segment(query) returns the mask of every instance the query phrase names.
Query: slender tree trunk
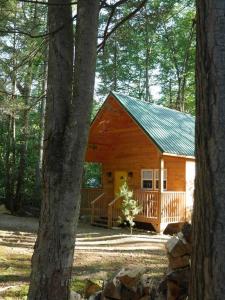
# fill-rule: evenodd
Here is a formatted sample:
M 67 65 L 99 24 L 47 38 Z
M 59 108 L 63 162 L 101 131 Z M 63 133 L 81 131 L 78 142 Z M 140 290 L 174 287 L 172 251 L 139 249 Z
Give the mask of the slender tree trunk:
M 28 111 L 26 110 L 23 115 L 23 123 L 24 121 L 23 128 L 23 135 L 22 139 L 23 139 L 20 150 L 20 157 L 18 169 L 17 178 L 16 190 L 14 202 L 14 211 L 16 212 L 22 208 L 22 204 L 24 197 L 24 189 L 25 173 L 27 157 L 27 151 L 28 131 Z
M 223 300 L 225 296 L 225 286 L 224 282 L 225 274 L 225 186 L 224 182 L 225 174 L 225 66 L 224 54 L 225 44 L 225 10 L 224 1 L 216 0 L 203 1 L 197 0 L 197 7 L 197 98 L 196 127 L 196 152 L 197 166 L 195 198 L 193 220 L 193 244 L 191 298 L 193 300 Z
M 27 75 L 25 78 L 25 82 L 23 87 L 18 81 L 17 83 L 17 87 L 23 97 L 25 108 L 22 115 L 22 136 L 19 154 L 19 162 L 17 176 L 16 187 L 16 191 L 14 201 L 14 211 L 19 211 L 22 207 L 22 203 L 24 199 L 25 174 L 27 162 L 27 148 L 29 133 L 29 111 L 28 107 L 30 103 L 30 97 L 31 89 L 33 78 L 33 66 L 34 65 L 30 64 L 27 71 Z
M 172 80 L 170 77 L 169 82 L 169 107 L 172 108 L 173 108 L 173 102 L 172 87 Z
M 118 49 L 117 48 L 117 44 L 116 35 L 114 35 L 114 40 L 113 55 L 113 90 L 116 91 L 117 91 L 117 53 Z
M 42 93 L 44 96 L 41 101 L 40 116 L 41 120 L 40 121 L 40 125 L 39 146 L 39 158 L 36 165 L 35 185 L 33 198 L 36 205 L 40 203 L 41 203 L 42 195 L 42 177 L 43 157 L 44 137 L 45 114 L 46 108 L 46 96 L 45 96 L 47 88 L 47 55 L 45 55 L 44 62 L 43 73 L 44 75 L 42 83 Z
M 176 104 L 175 106 L 177 110 L 181 111 L 181 85 L 182 81 L 181 83 L 181 78 L 179 74 L 177 77 L 177 82 L 178 86 L 176 100 Z
M 19 211 L 22 207 L 22 203 L 24 199 L 24 192 L 25 176 L 25 172 L 27 161 L 27 149 L 29 124 L 29 113 L 27 109 L 26 109 L 23 114 L 23 121 L 22 138 L 22 142 L 20 148 L 21 146 L 19 153 L 20 153 L 19 158 L 19 163 L 17 177 L 16 187 L 16 191 L 14 201 L 14 210 L 15 212 Z
M 13 208 L 14 207 L 13 202 L 14 195 L 12 185 L 12 151 L 13 135 L 12 130 L 13 118 L 10 116 L 8 116 L 7 119 L 7 124 L 8 122 L 7 128 L 8 126 L 7 133 L 6 151 L 5 158 L 5 203 L 7 208 L 12 212 L 14 211 Z
M 32 272 L 28 300 L 69 300 L 69 284 L 71 276 L 77 222 L 79 213 L 82 172 L 85 150 L 87 139 L 94 87 L 96 55 L 97 25 L 99 9 L 99 1 L 87 0 L 78 0 L 78 6 L 76 34 L 76 49 L 74 79 L 74 95 L 72 99 L 73 47 L 73 33 L 71 7 L 67 5 L 57 6 L 49 6 L 49 32 L 64 25 L 63 29 L 50 37 L 49 50 L 48 83 L 46 110 L 44 156 L 44 197 L 42 205 L 39 231 L 32 260 Z M 48 3 L 70 3 L 70 1 L 52 0 Z
M 9 210 L 13 213 L 15 212 L 14 203 L 15 176 L 16 158 L 16 125 L 15 114 L 13 111 L 10 116 L 8 118 L 8 126 L 9 124 L 7 135 L 8 135 L 7 139 L 6 162 L 6 175 L 5 173 L 6 179 L 5 189 L 6 201 L 6 205 Z M 15 68 L 16 62 L 16 35 L 14 32 L 13 39 L 13 45 L 12 68 L 11 83 L 12 93 L 11 102 L 15 102 L 16 80 L 16 72 Z M 16 25 L 16 15 L 15 13 L 14 26 L 15 27 Z
M 145 5 L 145 11 L 144 15 L 145 19 L 145 100 L 150 102 L 152 100 L 151 98 L 149 82 L 149 66 L 150 56 L 151 48 L 149 40 L 149 34 L 148 21 L 148 17 L 146 7 Z
M 193 22 L 190 32 L 189 37 L 187 41 L 187 44 L 183 62 L 182 71 L 181 89 L 180 96 L 180 111 L 185 111 L 185 97 L 186 87 L 188 72 L 190 58 L 190 54 L 191 46 L 193 41 L 195 30 L 195 22 Z

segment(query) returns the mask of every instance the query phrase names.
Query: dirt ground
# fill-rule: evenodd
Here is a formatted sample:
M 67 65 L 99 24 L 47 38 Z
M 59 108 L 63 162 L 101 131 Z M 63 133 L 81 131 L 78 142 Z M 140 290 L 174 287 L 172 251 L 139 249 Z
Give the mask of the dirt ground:
M 160 278 L 166 269 L 167 261 L 164 248 L 164 244 L 168 240 L 168 236 L 160 235 L 145 231 L 134 231 L 132 237 L 129 233 L 128 229 L 106 229 L 89 225 L 81 222 L 78 227 L 76 243 L 73 276 L 74 280 L 82 281 L 89 278 L 103 280 L 108 278 L 122 267 L 131 264 L 145 264 L 147 271 L 154 278 Z M 30 267 L 30 260 L 33 252 L 33 248 L 36 237 L 36 233 L 38 226 L 38 219 L 17 217 L 1 214 L 0 217 L 0 299 L 24 299 L 29 281 Z M 21 286 L 25 286 L 24 291 L 21 292 Z M 14 289 L 15 293 L 9 292 Z

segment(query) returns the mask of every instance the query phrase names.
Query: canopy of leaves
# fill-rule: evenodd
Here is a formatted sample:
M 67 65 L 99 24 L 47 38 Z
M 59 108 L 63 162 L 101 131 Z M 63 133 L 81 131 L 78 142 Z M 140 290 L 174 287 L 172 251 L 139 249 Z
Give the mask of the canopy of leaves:
M 148 1 L 143 9 L 114 33 L 107 42 L 103 50 L 99 53 L 97 70 L 98 72 L 99 83 L 97 89 L 98 95 L 101 97 L 107 94 L 109 90 L 115 90 L 148 101 L 156 100 L 160 103 L 176 109 L 194 113 L 194 67 L 195 53 L 194 49 L 195 45 L 195 15 L 194 2 L 189 0 L 177 1 L 170 0 L 166 1 L 159 1 Z M 118 22 L 121 15 L 129 9 L 129 5 L 126 4 L 117 11 L 114 16 L 114 22 Z M 160 96 L 156 98 L 154 95 L 156 87 L 161 90 Z M 101 23 L 104 24 L 104 14 L 101 19 Z

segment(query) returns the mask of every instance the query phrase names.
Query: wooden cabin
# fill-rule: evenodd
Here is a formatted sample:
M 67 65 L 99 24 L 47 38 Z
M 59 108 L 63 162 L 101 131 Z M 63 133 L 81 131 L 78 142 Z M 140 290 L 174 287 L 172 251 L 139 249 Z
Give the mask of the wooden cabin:
M 89 210 L 91 214 L 91 222 L 96 225 L 105 224 L 109 227 L 116 226 L 118 218 L 121 214 L 120 207 L 122 199 L 118 195 L 120 187 L 126 180 L 136 199 L 142 207 L 142 211 L 135 217 L 137 222 L 151 223 L 157 232 L 163 231 L 168 223 L 184 222 L 190 219 L 190 213 L 192 208 L 195 170 L 194 143 L 194 118 L 190 115 L 147 102 L 141 101 L 112 91 L 106 99 L 91 125 L 89 135 L 88 145 L 86 153 L 86 162 L 96 162 L 102 164 L 102 184 L 100 188 L 82 189 L 81 213 Z

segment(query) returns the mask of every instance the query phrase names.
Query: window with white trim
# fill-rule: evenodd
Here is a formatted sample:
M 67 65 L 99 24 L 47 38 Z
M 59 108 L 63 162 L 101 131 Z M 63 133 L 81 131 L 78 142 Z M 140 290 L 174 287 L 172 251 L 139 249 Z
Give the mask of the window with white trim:
M 167 190 L 167 169 L 164 169 L 163 172 L 163 189 L 166 190 Z
M 153 179 L 154 179 L 153 181 L 154 183 L 151 189 L 158 190 L 159 188 L 159 169 L 156 169 L 152 170 L 142 170 L 142 172 L 145 171 L 151 171 L 154 175 Z M 163 172 L 163 189 L 166 190 L 167 190 L 167 169 L 164 169 Z M 142 188 L 144 188 L 143 185 L 143 179 L 142 181 Z M 142 177 L 143 178 L 143 174 Z M 152 177 L 151 178 L 152 180 Z
M 144 189 L 148 189 L 152 190 L 153 188 L 153 170 L 151 169 L 144 169 L 142 170 L 141 171 L 141 187 Z
M 154 189 L 157 190 L 159 189 L 159 171 L 160 170 L 156 169 L 154 171 Z

